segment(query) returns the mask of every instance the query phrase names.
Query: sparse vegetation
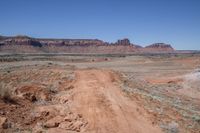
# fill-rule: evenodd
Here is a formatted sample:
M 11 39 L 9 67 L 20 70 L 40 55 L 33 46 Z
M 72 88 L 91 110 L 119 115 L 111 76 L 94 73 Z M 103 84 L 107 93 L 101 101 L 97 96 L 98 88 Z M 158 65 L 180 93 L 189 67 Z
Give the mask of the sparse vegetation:
M 68 56 L 64 55 L 41 55 L 17 55 L 9 56 L 9 58 L 19 58 L 20 61 L 13 61 L 9 62 L 5 60 L 0 64 L 0 93 L 1 101 L 6 107 L 0 107 L 0 115 L 4 115 L 13 126 L 8 130 L 16 131 L 17 129 L 23 132 L 29 129 L 40 128 L 43 132 L 42 126 L 37 125 L 40 123 L 45 123 L 56 116 L 62 114 L 61 118 L 64 118 L 65 114 L 70 112 L 70 104 L 71 104 L 78 99 L 86 100 L 84 99 L 90 97 L 97 91 L 106 90 L 107 87 L 111 85 L 118 86 L 120 83 L 120 86 L 127 97 L 136 102 L 146 111 L 144 114 L 150 115 L 148 116 L 150 122 L 151 120 L 153 125 L 157 124 L 167 133 L 175 133 L 196 132 L 200 131 L 199 125 L 200 121 L 199 116 L 199 101 L 184 93 L 177 93 L 183 89 L 183 80 L 173 80 L 177 77 L 187 77 L 188 72 L 198 72 L 200 61 L 198 55 L 188 56 L 190 55 L 159 55 L 123 55 L 90 55 L 78 56 L 72 55 Z M 99 106 L 106 107 L 107 110 L 112 107 L 108 97 L 102 93 L 98 92 L 95 96 L 99 98 L 89 101 L 90 102 L 98 101 Z M 87 92 L 83 90 L 86 83 L 90 89 L 90 87 L 96 90 L 96 91 L 88 90 L 92 95 L 83 96 L 83 94 Z M 77 73 L 85 72 L 82 76 L 83 81 L 80 86 L 74 84 L 79 81 Z M 187 84 L 192 85 L 194 89 L 198 89 L 195 81 Z M 104 74 L 109 71 L 112 75 L 108 80 Z M 27 91 L 22 91 L 16 94 L 16 90 L 24 88 Z M 121 77 L 116 78 L 115 75 L 121 75 Z M 141 112 L 141 109 L 137 108 L 137 112 Z M 75 97 L 75 95 L 80 95 L 83 97 Z M 77 88 L 81 91 L 74 92 Z M 111 81 L 110 83 L 105 85 L 107 81 Z M 122 110 L 124 105 L 121 102 Z M 16 122 L 22 125 L 15 125 Z M 44 129 L 48 132 L 49 128 Z M 76 131 L 80 131 L 78 127 Z M 115 72 L 111 73 L 113 69 Z M 82 106 L 77 104 L 76 106 Z

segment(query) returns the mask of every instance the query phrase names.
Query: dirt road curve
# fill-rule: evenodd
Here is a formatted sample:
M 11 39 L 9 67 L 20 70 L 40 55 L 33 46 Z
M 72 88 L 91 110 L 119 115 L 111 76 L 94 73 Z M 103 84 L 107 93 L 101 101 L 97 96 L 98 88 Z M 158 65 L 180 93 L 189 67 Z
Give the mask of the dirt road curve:
M 126 97 L 123 93 L 119 87 L 115 82 L 117 76 L 113 73 L 109 71 L 103 70 L 78 70 L 74 73 L 76 73 L 76 79 L 74 87 L 74 92 L 73 100 L 74 104 L 72 108 L 75 111 L 83 115 L 83 116 L 88 122 L 88 127 L 82 132 L 107 133 L 158 133 L 162 132 L 160 128 L 155 126 L 147 119 L 147 115 L 143 109 L 133 101 Z

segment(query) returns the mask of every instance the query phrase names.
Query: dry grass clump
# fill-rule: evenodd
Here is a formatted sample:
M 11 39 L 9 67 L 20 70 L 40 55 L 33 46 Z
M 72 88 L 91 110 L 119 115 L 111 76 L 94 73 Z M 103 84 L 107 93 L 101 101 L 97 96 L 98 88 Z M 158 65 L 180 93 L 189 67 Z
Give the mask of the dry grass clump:
M 0 87 L 0 97 L 4 102 L 9 103 L 16 103 L 12 97 L 12 95 L 10 89 L 9 89 L 3 84 L 1 84 Z

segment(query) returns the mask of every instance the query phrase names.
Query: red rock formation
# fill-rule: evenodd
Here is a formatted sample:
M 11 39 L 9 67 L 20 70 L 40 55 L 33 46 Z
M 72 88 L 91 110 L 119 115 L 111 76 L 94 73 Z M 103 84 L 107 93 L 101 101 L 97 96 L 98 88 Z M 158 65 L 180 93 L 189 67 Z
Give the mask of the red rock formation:
M 174 50 L 171 46 L 171 45 L 163 43 L 154 43 L 154 44 L 147 46 L 144 48 L 143 49 L 144 52 L 173 52 Z
M 114 44 L 121 45 L 130 45 L 131 44 L 129 40 L 130 39 L 124 38 L 126 39 L 119 40 Z
M 129 39 L 126 38 L 118 41 L 114 43 L 109 43 L 96 39 L 42 39 L 32 38 L 27 36 L 23 36 L 9 37 L 0 36 L 0 52 L 4 52 L 8 53 L 12 52 L 17 53 L 44 53 L 42 52 L 49 53 L 61 53 L 59 52 L 66 53 L 99 53 L 106 54 L 123 53 L 144 52 L 169 52 L 173 51 L 173 49 L 170 45 L 162 44 L 155 44 L 148 46 L 144 48 L 138 45 L 131 44 L 129 40 Z

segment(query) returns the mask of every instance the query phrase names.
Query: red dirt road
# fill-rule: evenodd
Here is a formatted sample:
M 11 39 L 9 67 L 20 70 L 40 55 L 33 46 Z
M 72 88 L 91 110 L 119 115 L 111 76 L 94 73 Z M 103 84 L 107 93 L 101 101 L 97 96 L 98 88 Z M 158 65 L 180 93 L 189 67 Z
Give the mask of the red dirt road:
M 82 132 L 109 133 L 158 133 L 162 132 L 160 128 L 152 124 L 149 119 L 147 119 L 148 115 L 139 105 L 124 95 L 117 83 L 117 75 L 110 71 L 102 70 L 97 70 L 91 69 L 93 70 L 78 70 L 75 72 L 76 76 L 76 80 L 74 86 L 73 105 L 71 109 L 76 112 L 82 114 L 84 119 L 88 120 L 88 125 L 86 129 Z

